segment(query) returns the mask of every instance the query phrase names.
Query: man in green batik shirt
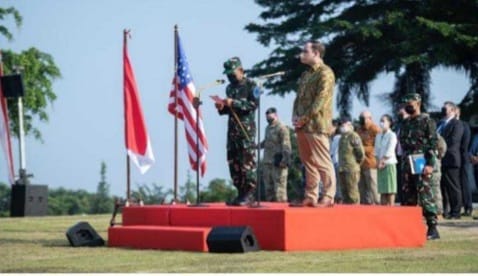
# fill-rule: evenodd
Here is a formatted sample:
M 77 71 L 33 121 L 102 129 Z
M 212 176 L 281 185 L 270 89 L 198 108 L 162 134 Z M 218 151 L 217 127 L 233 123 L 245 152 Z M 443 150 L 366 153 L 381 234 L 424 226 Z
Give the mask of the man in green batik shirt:
M 405 104 L 405 111 L 411 116 L 404 120 L 400 132 L 400 141 L 403 152 L 402 158 L 403 185 L 403 205 L 416 205 L 420 203 L 428 226 L 427 235 L 427 239 L 431 240 L 440 238 L 437 228 L 437 206 L 434 199 L 431 184 L 434 168 L 436 161 L 435 151 L 437 147 L 437 143 L 436 124 L 427 114 L 421 113 L 421 98 L 419 94 L 412 93 L 405 96 L 403 100 Z M 425 165 L 422 171 L 415 172 L 417 173 L 412 175 L 412 169 L 409 157 L 413 154 L 423 154 L 425 161 Z
M 334 167 L 330 155 L 330 143 L 329 136 L 332 130 L 332 123 L 333 95 L 335 83 L 335 77 L 333 71 L 324 63 L 322 59 L 325 53 L 325 48 L 323 44 L 319 42 L 307 42 L 304 47 L 300 56 L 300 61 L 304 64 L 309 66 L 309 69 L 302 74 L 298 82 L 299 86 L 293 106 L 292 120 L 297 136 L 297 141 L 300 159 L 305 168 L 306 180 L 304 200 L 301 205 L 312 207 L 317 206 L 318 194 L 318 183 L 322 182 L 324 189 L 324 196 L 321 200 L 318 205 L 325 207 L 333 206 L 336 189 L 336 179 Z
M 221 102 L 216 101 L 215 105 L 220 115 L 229 115 L 227 137 L 227 158 L 231 177 L 234 185 L 238 191 L 238 196 L 228 204 L 240 206 L 249 204 L 252 201 L 257 179 L 256 178 L 255 146 L 254 141 L 256 131 L 255 118 L 255 113 L 258 103 L 254 95 L 253 91 L 256 85 L 252 80 L 246 78 L 244 72 L 240 59 L 237 57 L 232 57 L 224 63 L 224 74 L 226 74 L 230 83 L 226 88 L 226 98 Z

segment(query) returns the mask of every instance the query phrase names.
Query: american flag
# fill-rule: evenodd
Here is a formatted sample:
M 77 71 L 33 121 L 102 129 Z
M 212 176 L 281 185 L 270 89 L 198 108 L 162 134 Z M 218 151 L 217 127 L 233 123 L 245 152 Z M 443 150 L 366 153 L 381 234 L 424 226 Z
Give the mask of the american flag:
M 173 86 L 170 95 L 168 110 L 173 116 L 177 114 L 178 118 L 184 121 L 185 131 L 188 147 L 189 161 L 193 170 L 197 171 L 197 156 L 199 155 L 201 176 L 203 176 L 206 170 L 206 155 L 208 148 L 201 112 L 199 112 L 199 131 L 196 126 L 198 117 L 195 109 L 193 106 L 193 99 L 196 95 L 196 90 L 189 68 L 185 53 L 180 41 L 179 36 L 177 36 L 177 70 L 173 78 Z M 197 152 L 196 135 L 199 135 L 199 154 Z M 175 106 L 175 99 L 177 96 L 177 106 Z

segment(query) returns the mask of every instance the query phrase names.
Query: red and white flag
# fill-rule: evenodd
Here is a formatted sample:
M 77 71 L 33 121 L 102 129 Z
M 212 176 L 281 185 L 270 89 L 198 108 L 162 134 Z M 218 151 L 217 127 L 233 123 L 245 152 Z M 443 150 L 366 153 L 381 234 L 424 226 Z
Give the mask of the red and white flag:
M 206 170 L 206 155 L 208 148 L 207 140 L 205 134 L 201 112 L 197 112 L 193 105 L 193 99 L 196 95 L 196 89 L 190 72 L 188 63 L 178 35 L 176 37 L 177 41 L 176 46 L 177 44 L 177 70 L 173 78 L 173 87 L 170 93 L 170 98 L 168 108 L 169 112 L 173 115 L 177 115 L 178 118 L 184 121 L 185 132 L 188 145 L 189 162 L 193 170 L 197 171 L 197 159 L 199 156 L 200 166 L 200 173 L 202 177 Z M 199 139 L 199 151 L 197 154 L 197 134 Z M 199 128 L 196 124 L 199 119 Z
M 14 177 L 14 166 L 13 162 L 11 142 L 10 137 L 9 120 L 6 99 L 3 91 L 1 85 L 0 86 L 0 141 L 4 154 L 6 160 L 9 182 L 12 186 L 15 182 Z M 0 77 L 3 76 L 3 70 L 2 55 L 0 50 Z
M 124 67 L 124 103 L 125 125 L 125 140 L 127 152 L 131 160 L 139 169 L 143 175 L 152 165 L 155 161 L 152 150 L 150 139 L 146 127 L 140 101 L 139 94 L 134 75 L 127 51 L 127 32 L 125 31 L 123 55 Z

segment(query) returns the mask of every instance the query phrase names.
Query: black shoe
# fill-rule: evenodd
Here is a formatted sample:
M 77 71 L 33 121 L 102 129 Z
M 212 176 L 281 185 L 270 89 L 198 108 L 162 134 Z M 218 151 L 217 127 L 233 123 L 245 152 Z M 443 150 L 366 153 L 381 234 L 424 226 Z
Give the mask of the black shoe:
M 457 220 L 461 219 L 461 215 L 448 215 L 443 217 L 446 219 L 451 220 Z
M 436 226 L 432 225 L 434 226 L 429 226 L 427 232 L 427 240 L 431 240 L 440 239 L 440 236 L 438 231 L 436 227 Z
M 468 209 L 467 210 L 466 209 L 462 215 L 463 216 L 467 217 L 472 216 L 472 210 Z

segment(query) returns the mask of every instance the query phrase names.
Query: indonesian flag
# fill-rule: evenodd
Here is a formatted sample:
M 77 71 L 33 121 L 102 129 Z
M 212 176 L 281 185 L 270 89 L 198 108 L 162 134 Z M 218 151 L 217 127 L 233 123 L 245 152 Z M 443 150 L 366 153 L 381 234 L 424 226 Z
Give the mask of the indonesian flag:
M 124 47 L 123 55 L 124 65 L 124 97 L 125 131 L 125 140 L 127 152 L 130 158 L 143 175 L 155 162 L 149 136 L 147 132 L 140 102 L 139 94 L 131 64 L 128 56 L 127 47 L 127 33 L 125 30 Z
M 193 105 L 193 99 L 196 95 L 196 89 L 190 72 L 188 63 L 178 35 L 176 36 L 177 42 L 177 62 L 177 70 L 173 78 L 173 86 L 170 94 L 170 98 L 168 108 L 169 112 L 173 115 L 177 115 L 178 118 L 184 121 L 185 132 L 188 145 L 189 162 L 193 170 L 197 171 L 197 158 L 199 158 L 200 166 L 200 173 L 202 177 L 206 170 L 206 155 L 208 148 L 201 112 L 197 112 Z M 197 152 L 198 145 L 196 142 L 199 137 L 199 152 Z M 199 120 L 199 127 L 197 127 L 197 120 Z
M 15 182 L 14 177 L 14 167 L 12 154 L 12 150 L 10 138 L 9 121 L 7 106 L 1 84 L 0 86 L 0 141 L 4 154 L 6 160 L 9 182 L 12 186 Z M 2 55 L 0 50 L 0 79 L 3 75 Z

